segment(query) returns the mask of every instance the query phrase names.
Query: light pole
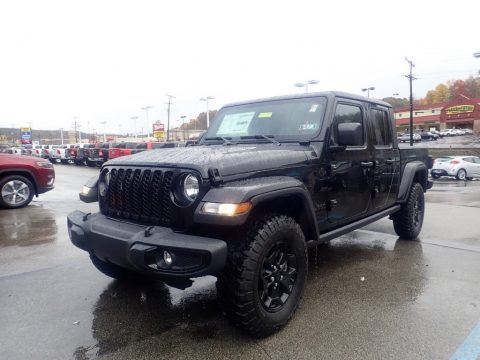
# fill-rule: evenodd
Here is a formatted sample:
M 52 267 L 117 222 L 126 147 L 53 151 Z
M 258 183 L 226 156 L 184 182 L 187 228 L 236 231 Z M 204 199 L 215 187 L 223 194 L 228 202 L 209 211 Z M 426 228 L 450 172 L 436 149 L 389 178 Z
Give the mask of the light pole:
M 64 142 L 63 137 L 63 128 L 60 128 L 61 141 L 61 145 L 63 145 Z
M 76 144 L 78 140 L 77 135 L 77 121 L 78 117 L 76 116 L 71 117 L 74 119 L 74 126 L 75 138 L 75 142 Z
M 312 85 L 317 84 L 320 82 L 317 80 L 308 80 L 305 82 L 299 83 L 295 83 L 294 86 L 297 87 L 305 87 L 305 93 L 308 93 L 308 85 Z
M 207 96 L 199 99 L 201 101 L 205 101 L 206 103 L 206 112 L 207 126 L 207 130 L 209 127 L 209 100 L 212 100 L 216 98 L 213 96 Z
M 181 116 L 182 121 L 183 137 L 183 141 L 185 141 L 185 125 L 184 121 L 186 117 L 184 114 L 183 116 Z
M 375 90 L 375 87 L 371 86 L 373 87 L 363 88 L 362 87 L 362 92 L 366 92 L 365 91 L 367 92 L 367 97 L 369 97 L 369 92 Z
M 146 114 L 147 134 L 147 140 L 150 136 L 149 130 L 150 126 L 149 128 L 148 114 L 148 110 L 154 107 L 151 106 L 145 106 L 141 108 L 141 110 L 145 110 Z
M 136 125 L 136 121 L 138 118 L 138 116 L 133 116 L 129 118 L 134 121 L 134 131 L 135 141 L 137 141 L 137 136 Z
M 174 98 L 175 98 L 175 96 L 167 94 L 165 94 L 168 98 L 168 103 L 165 103 L 168 105 L 167 112 L 167 142 L 169 141 L 170 129 L 170 113 L 171 99 Z
M 104 134 L 103 138 L 104 136 L 104 142 L 106 142 L 106 129 L 105 124 L 108 122 L 106 121 L 102 121 L 100 122 L 103 126 L 103 130 Z

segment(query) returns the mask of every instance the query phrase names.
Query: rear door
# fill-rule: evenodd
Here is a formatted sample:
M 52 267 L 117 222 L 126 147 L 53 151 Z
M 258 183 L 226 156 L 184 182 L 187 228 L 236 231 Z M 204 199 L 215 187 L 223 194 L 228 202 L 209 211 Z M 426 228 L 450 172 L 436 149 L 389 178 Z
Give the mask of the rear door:
M 399 151 L 394 144 L 392 124 L 389 109 L 371 104 L 368 113 L 368 129 L 369 129 L 373 155 L 374 166 L 372 170 L 372 182 L 371 186 L 372 208 L 376 210 L 390 206 L 395 202 L 395 195 L 398 184 L 400 164 L 400 158 Z

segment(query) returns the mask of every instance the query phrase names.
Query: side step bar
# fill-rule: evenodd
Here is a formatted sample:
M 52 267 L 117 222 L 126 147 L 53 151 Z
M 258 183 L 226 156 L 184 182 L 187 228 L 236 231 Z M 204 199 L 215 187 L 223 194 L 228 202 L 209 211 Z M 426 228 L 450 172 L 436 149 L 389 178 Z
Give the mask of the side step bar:
M 308 247 L 312 247 L 331 240 L 335 238 L 360 228 L 378 220 L 382 218 L 390 215 L 400 210 L 401 205 L 396 205 L 380 212 L 341 227 L 320 235 L 318 240 L 310 240 L 306 243 Z

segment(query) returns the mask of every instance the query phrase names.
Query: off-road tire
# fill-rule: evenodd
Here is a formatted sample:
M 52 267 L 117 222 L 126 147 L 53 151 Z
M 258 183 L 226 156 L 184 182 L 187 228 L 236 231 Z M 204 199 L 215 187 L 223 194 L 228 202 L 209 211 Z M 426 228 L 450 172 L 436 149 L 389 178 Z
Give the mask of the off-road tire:
M 0 208 L 13 209 L 25 207 L 31 202 L 35 193 L 35 189 L 31 181 L 23 176 L 19 175 L 10 175 L 0 179 Z M 13 190 L 9 184 L 14 184 L 15 190 L 13 191 L 18 191 L 23 199 L 23 201 L 16 201 L 17 196 L 10 198 L 9 192 Z
M 416 240 L 421 230 L 423 224 L 425 205 L 424 193 L 423 188 L 419 183 L 415 182 L 411 187 L 406 203 L 402 204 L 400 210 L 392 216 L 394 228 L 395 231 L 400 238 L 407 240 Z
M 308 262 L 307 249 L 303 232 L 300 227 L 292 218 L 282 215 L 266 215 L 261 218 L 247 223 L 244 234 L 233 241 L 229 242 L 229 252 L 227 264 L 224 270 L 218 278 L 217 285 L 218 299 L 223 309 L 227 314 L 234 325 L 256 337 L 265 337 L 281 329 L 292 317 L 300 302 L 305 284 L 308 268 Z
M 125 269 L 114 264 L 108 263 L 101 260 L 94 254 L 90 252 L 90 258 L 93 264 L 99 271 L 105 275 L 118 280 L 126 280 L 134 278 L 133 273 Z

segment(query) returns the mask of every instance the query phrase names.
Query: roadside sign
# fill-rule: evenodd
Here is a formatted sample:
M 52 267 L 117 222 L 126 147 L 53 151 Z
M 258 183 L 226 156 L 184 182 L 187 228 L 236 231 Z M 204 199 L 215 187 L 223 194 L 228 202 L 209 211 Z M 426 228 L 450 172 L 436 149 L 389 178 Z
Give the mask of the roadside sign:
M 21 128 L 21 143 L 24 144 L 32 144 L 32 139 L 31 128 Z

